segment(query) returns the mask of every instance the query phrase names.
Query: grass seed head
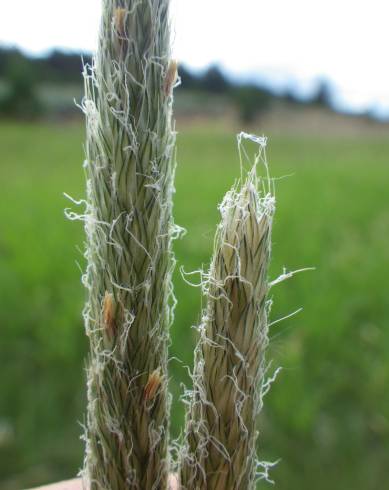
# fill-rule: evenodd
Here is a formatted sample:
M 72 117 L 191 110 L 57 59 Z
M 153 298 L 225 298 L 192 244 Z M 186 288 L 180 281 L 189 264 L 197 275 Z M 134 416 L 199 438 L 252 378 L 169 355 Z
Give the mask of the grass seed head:
M 102 19 L 97 53 L 91 66 L 85 67 L 84 74 L 86 92 L 83 107 L 86 117 L 86 135 L 87 211 L 85 217 L 87 269 L 84 282 L 88 290 L 88 299 L 84 316 L 90 344 L 90 366 L 88 378 L 88 410 L 85 461 L 86 482 L 90 490 L 153 490 L 166 488 L 168 475 L 169 396 L 166 383 L 167 375 L 169 332 L 173 306 L 172 287 L 174 225 L 172 215 L 175 135 L 172 126 L 172 97 L 161 97 L 171 58 L 169 0 L 102 0 Z
M 256 176 L 255 165 L 244 180 L 227 194 L 220 207 L 221 221 L 217 229 L 214 251 L 204 290 L 206 298 L 206 306 L 200 328 L 200 338 L 196 351 L 193 379 L 194 389 L 190 396 L 186 420 L 186 432 L 182 456 L 180 476 L 183 489 L 211 490 L 239 489 L 254 490 L 256 477 L 256 462 L 257 416 L 262 406 L 262 396 L 265 368 L 265 351 L 268 343 L 267 296 L 269 287 L 267 275 L 270 256 L 272 219 L 274 208 L 274 197 L 263 190 L 267 187 Z

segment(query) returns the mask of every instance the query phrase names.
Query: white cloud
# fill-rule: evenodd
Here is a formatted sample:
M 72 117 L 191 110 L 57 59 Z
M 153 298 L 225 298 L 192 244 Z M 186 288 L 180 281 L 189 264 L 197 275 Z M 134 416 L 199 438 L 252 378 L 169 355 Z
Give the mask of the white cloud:
M 38 53 L 54 46 L 61 46 L 70 49 L 93 49 L 96 43 L 100 12 L 100 0 L 67 0 L 63 1 L 41 0 L 21 0 L 8 2 L 3 0 L 0 6 L 0 41 L 8 43 L 16 44 L 33 53 Z
M 285 73 L 304 80 L 320 75 L 325 75 L 332 79 L 350 102 L 359 103 L 370 101 L 389 101 L 389 65 L 387 61 L 387 47 L 389 43 L 389 30 L 386 24 L 389 17 L 389 3 L 385 0 L 292 0 L 172 0 L 175 29 L 175 53 L 180 60 L 194 67 L 203 67 L 212 62 L 218 62 L 235 72 L 256 70 L 269 73 Z M 73 49 L 93 49 L 96 43 L 101 0 L 67 0 L 61 3 L 50 0 L 20 0 L 16 2 L 2 1 L 0 7 L 0 41 L 17 44 L 32 52 L 39 52 L 55 45 Z
M 216 60 L 232 70 L 278 72 L 282 71 L 298 78 L 305 79 L 323 75 L 330 77 L 351 103 L 365 103 L 369 100 L 389 100 L 389 65 L 386 61 L 389 38 L 387 23 L 389 16 L 389 3 L 385 0 L 359 1 L 355 0 L 252 0 L 228 1 L 224 0 L 174 0 L 177 20 L 176 52 L 179 58 L 197 67 Z

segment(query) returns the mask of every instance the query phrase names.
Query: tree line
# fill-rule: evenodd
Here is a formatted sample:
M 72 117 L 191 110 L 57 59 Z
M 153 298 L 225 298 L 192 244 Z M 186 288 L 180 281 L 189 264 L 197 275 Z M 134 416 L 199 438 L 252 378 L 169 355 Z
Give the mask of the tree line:
M 0 47 L 0 116 L 33 117 L 44 114 L 45 108 L 37 95 L 37 87 L 42 84 L 75 84 L 81 85 L 81 72 L 83 68 L 83 63 L 91 63 L 92 57 L 89 53 L 66 52 L 58 50 L 54 50 L 44 56 L 36 57 L 28 56 L 16 48 Z M 242 120 L 247 123 L 252 122 L 266 112 L 277 99 L 283 98 L 289 102 L 296 103 L 303 102 L 290 91 L 281 96 L 274 93 L 268 88 L 254 83 L 238 83 L 233 81 L 216 65 L 211 66 L 202 72 L 194 72 L 184 65 L 180 65 L 179 72 L 182 83 L 181 91 L 202 92 L 217 95 L 223 95 L 235 105 Z M 331 93 L 328 85 L 324 82 L 319 84 L 317 92 L 307 103 L 313 103 L 325 106 L 330 106 Z

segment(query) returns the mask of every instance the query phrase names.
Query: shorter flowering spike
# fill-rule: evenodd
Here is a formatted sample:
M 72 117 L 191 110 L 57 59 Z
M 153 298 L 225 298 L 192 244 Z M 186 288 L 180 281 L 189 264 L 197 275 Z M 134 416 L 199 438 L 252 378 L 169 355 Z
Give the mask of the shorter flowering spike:
M 217 229 L 213 258 L 204 288 L 207 302 L 200 328 L 200 338 L 195 355 L 195 365 L 193 377 L 194 388 L 190 395 L 186 420 L 186 431 L 180 470 L 181 489 L 212 490 L 254 490 L 258 463 L 256 458 L 257 416 L 262 406 L 262 397 L 265 390 L 265 351 L 268 344 L 268 266 L 270 258 L 272 221 L 275 205 L 274 197 L 270 190 L 269 179 L 259 180 L 256 173 L 256 165 L 263 156 L 264 142 L 258 140 L 261 149 L 254 166 L 244 181 L 227 193 L 220 207 L 221 221 Z

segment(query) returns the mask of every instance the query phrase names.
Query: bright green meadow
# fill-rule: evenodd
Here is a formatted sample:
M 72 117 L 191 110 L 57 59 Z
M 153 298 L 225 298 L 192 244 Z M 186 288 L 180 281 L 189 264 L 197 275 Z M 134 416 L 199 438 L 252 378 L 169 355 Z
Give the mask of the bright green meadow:
M 269 374 L 279 365 L 284 368 L 265 400 L 265 406 L 260 423 L 260 456 L 265 461 L 281 460 L 271 473 L 278 490 L 374 490 L 389 488 L 388 456 L 389 452 L 389 301 L 388 276 L 389 254 L 389 139 L 373 134 L 364 138 L 285 135 L 269 139 L 268 156 L 271 172 L 276 181 L 277 198 L 271 279 L 278 277 L 284 266 L 289 270 L 315 266 L 316 271 L 302 273 L 272 289 L 274 321 L 304 307 L 301 313 L 272 327 L 268 359 L 273 359 Z M 78 199 L 84 197 L 83 152 L 83 129 L 81 124 L 20 124 L 0 123 L 0 463 L 0 487 L 5 490 L 15 490 L 75 475 L 82 465 L 83 444 L 80 438 L 85 409 L 85 362 L 87 347 L 81 315 L 84 298 L 80 277 L 84 264 L 82 223 L 66 221 L 63 210 L 67 206 L 80 213 L 84 210 L 64 198 L 63 191 Z M 234 132 L 206 124 L 183 127 L 178 137 L 178 160 L 175 202 L 175 221 L 187 229 L 187 235 L 174 244 L 178 263 L 174 281 L 178 302 L 172 334 L 170 370 L 173 399 L 172 434 L 178 436 L 183 420 L 182 383 L 190 385 L 186 367 L 191 365 L 200 313 L 200 290 L 186 285 L 178 270 L 193 271 L 208 265 L 218 216 L 217 206 L 240 172 Z M 248 145 L 248 151 L 254 153 L 255 145 Z M 198 283 L 196 274 L 189 279 Z M 266 482 L 259 488 L 271 488 Z

